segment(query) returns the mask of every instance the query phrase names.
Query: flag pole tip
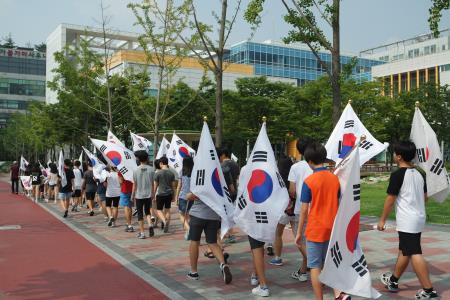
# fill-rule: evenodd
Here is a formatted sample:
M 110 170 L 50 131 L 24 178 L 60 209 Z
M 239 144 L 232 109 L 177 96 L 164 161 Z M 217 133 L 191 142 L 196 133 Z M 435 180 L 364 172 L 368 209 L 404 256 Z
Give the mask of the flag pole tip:
M 207 122 L 208 119 L 207 116 L 203 116 L 203 121 L 206 122 Z
M 264 123 L 267 121 L 267 117 L 265 116 L 264 117 L 263 115 L 262 120 Z
M 420 104 L 420 102 L 418 101 L 415 102 L 415 107 L 418 108 L 419 108 Z
M 352 100 L 350 98 L 348 101 L 348 104 L 351 104 L 352 102 Z
M 366 135 L 364 134 L 362 134 L 360 138 L 361 141 L 365 141 L 366 139 Z

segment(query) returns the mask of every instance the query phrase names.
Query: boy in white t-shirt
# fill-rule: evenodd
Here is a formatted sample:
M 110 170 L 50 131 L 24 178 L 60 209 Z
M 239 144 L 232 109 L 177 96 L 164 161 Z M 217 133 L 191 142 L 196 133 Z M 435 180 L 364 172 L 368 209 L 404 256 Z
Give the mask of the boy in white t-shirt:
M 276 238 L 274 244 L 274 248 L 275 258 L 268 262 L 271 264 L 281 266 L 283 263 L 281 256 L 283 243 L 282 240 L 282 236 L 286 225 L 290 223 L 294 237 L 296 236 L 297 232 L 300 208 L 300 196 L 304 180 L 313 172 L 306 161 L 300 160 L 291 166 L 288 174 L 290 203 L 284 214 L 278 222 L 276 233 Z M 298 248 L 303 258 L 302 264 L 297 271 L 294 271 L 291 275 L 292 278 L 303 282 L 307 281 L 308 277 L 306 272 L 307 270 L 307 263 L 305 243 L 304 241 Z M 305 150 L 309 143 L 309 139 L 305 138 L 299 138 L 296 145 L 298 151 L 302 157 Z
M 397 261 L 393 273 L 388 272 L 381 275 L 381 280 L 386 287 L 391 292 L 398 292 L 398 281 L 411 260 L 415 272 L 421 284 L 423 289 L 417 293 L 415 299 L 439 299 L 437 292 L 433 289 L 425 259 L 423 258 L 421 246 L 421 233 L 424 228 L 426 219 L 425 204 L 427 197 L 426 177 L 425 172 L 414 167 L 412 161 L 416 154 L 416 145 L 408 140 L 407 142 L 400 142 L 394 145 L 394 158 L 399 168 L 391 174 L 383 212 L 377 227 L 382 232 L 385 228 L 385 223 L 395 203 L 397 229 L 399 237 L 399 251 Z
M 81 206 L 81 196 L 82 183 L 83 175 L 81 169 L 80 171 L 81 162 L 77 160 L 74 163 L 73 174 L 74 172 L 74 191 L 72 195 L 73 206 L 72 207 L 72 212 L 74 211 L 78 211 L 78 206 Z

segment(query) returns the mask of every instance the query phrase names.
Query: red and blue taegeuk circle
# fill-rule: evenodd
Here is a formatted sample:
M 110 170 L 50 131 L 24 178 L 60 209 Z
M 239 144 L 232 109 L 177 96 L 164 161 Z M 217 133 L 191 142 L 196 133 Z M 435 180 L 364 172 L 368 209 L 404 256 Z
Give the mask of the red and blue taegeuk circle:
M 190 154 L 187 148 L 185 147 L 179 147 L 179 151 L 178 149 L 179 154 L 183 159 L 191 156 L 190 155 Z
M 359 233 L 360 217 L 360 213 L 358 210 L 358 212 L 354 214 L 349 223 L 347 226 L 346 235 L 346 242 L 348 250 L 352 253 L 353 253 L 356 248 L 358 240 Z
M 271 177 L 268 173 L 263 170 L 259 169 L 255 169 L 252 173 L 249 181 L 247 185 L 247 189 L 250 200 L 255 203 L 260 204 L 264 202 L 271 196 L 273 189 L 273 182 Z
M 120 164 L 122 160 L 122 158 L 119 152 L 115 151 L 110 151 L 106 153 L 106 155 L 111 161 L 116 166 Z
M 219 196 L 223 197 L 223 192 L 218 171 L 217 167 L 213 172 L 211 177 L 211 181 L 213 186 L 215 190 Z

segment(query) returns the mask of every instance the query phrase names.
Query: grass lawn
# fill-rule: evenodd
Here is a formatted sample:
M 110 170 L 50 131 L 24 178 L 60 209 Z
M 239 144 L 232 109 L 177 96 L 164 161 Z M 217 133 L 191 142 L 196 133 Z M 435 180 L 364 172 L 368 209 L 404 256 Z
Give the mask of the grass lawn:
M 371 184 L 363 183 L 361 187 L 361 215 L 368 216 L 380 216 L 383 208 L 388 181 Z M 429 199 L 426 205 L 427 218 L 427 222 L 432 223 L 450 224 L 450 197 L 441 204 L 438 203 L 433 200 Z M 394 213 L 391 213 L 390 218 L 394 220 Z

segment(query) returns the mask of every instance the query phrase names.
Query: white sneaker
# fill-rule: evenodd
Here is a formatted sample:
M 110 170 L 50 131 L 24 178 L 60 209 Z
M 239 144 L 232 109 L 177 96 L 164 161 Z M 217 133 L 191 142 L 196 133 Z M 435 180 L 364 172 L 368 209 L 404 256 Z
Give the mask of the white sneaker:
M 291 278 L 298 280 L 301 282 L 306 282 L 308 279 L 308 274 L 306 273 L 301 273 L 297 271 L 296 271 L 291 274 Z
M 262 297 L 269 297 L 270 293 L 268 288 L 261 288 L 261 287 L 259 284 L 258 286 L 252 289 L 252 294 L 255 295 Z
M 253 274 L 252 275 L 250 279 L 250 282 L 252 286 L 256 286 L 259 285 L 259 280 L 257 276 Z

